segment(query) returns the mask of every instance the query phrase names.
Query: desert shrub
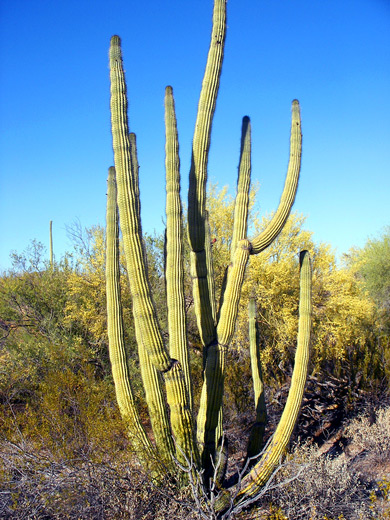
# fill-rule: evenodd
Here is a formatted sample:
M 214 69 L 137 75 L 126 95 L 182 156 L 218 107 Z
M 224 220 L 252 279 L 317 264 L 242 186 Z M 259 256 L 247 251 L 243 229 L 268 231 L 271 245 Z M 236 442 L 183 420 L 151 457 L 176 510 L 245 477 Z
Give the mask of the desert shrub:
M 280 483 L 286 482 L 299 472 L 299 476 L 286 485 L 277 486 L 267 495 L 272 506 L 269 518 L 296 520 L 304 519 L 317 520 L 366 520 L 367 518 L 384 519 L 388 509 L 383 505 L 390 495 L 387 486 L 390 480 L 390 407 L 378 410 L 375 422 L 370 414 L 364 415 L 351 421 L 344 431 L 345 450 L 338 457 L 319 455 L 318 449 L 313 446 L 298 446 L 291 456 L 289 461 L 276 477 Z
M 390 461 L 390 407 L 386 408 L 381 408 L 375 413 L 367 414 L 360 416 L 352 421 L 346 429 L 346 435 L 350 438 L 352 443 L 361 451 L 369 451 L 371 455 L 376 457 L 379 462 Z
M 39 452 L 43 447 L 51 452 L 57 461 L 86 456 L 92 457 L 95 461 L 103 459 L 106 452 L 114 452 L 127 448 L 126 433 L 117 409 L 113 387 L 109 380 L 100 380 L 95 377 L 93 365 L 81 362 L 77 365 L 62 364 L 58 363 L 49 368 L 28 398 L 19 402 L 14 399 L 8 399 L 0 405 L 0 423 L 3 437 L 12 442 L 18 442 L 21 437 L 36 447 Z
M 297 464 L 302 466 L 300 475 L 288 485 L 275 488 L 270 494 L 270 502 L 281 507 L 283 513 L 288 520 L 318 520 L 342 518 L 346 520 L 360 520 L 368 518 L 370 513 L 369 504 L 369 492 L 361 486 L 358 474 L 349 470 L 347 460 L 340 457 L 333 459 L 325 457 L 319 457 L 315 448 L 306 446 L 298 448 L 294 455 L 293 463 L 287 465 L 285 470 L 281 472 L 278 478 L 287 480 L 293 472 L 297 472 Z

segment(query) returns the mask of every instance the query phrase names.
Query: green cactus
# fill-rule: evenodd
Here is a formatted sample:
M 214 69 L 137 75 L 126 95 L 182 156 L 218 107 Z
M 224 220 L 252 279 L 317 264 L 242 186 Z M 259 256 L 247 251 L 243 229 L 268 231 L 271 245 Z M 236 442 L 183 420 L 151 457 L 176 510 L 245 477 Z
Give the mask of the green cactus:
M 251 163 L 251 126 L 248 116 L 243 119 L 238 179 L 230 262 L 217 306 L 214 283 L 211 245 L 206 202 L 207 167 L 211 128 L 221 73 L 226 27 L 226 0 L 215 0 L 211 41 L 200 97 L 193 141 L 189 188 L 187 229 L 190 251 L 194 306 L 204 354 L 203 382 L 197 419 L 193 418 L 193 397 L 187 341 L 184 296 L 182 230 L 183 226 L 180 193 L 180 169 L 175 108 L 172 88 L 167 86 L 165 96 L 166 159 L 166 275 L 169 345 L 165 345 L 160 329 L 147 277 L 147 268 L 141 228 L 137 151 L 135 134 L 130 132 L 127 110 L 127 97 L 120 38 L 113 35 L 110 48 L 111 116 L 115 168 L 110 168 L 107 210 L 107 300 L 110 354 L 119 407 L 140 460 L 149 468 L 151 459 L 154 472 L 160 475 L 174 471 L 177 460 L 182 468 L 191 461 L 192 475 L 202 474 L 204 485 L 208 488 L 210 477 L 214 477 L 220 491 L 214 503 L 216 511 L 221 512 L 253 498 L 267 481 L 286 449 L 298 414 L 306 379 L 310 334 L 311 268 L 307 252 L 301 253 L 301 286 L 298 342 L 294 372 L 287 404 L 276 432 L 260 457 L 266 415 L 255 321 L 255 305 L 251 303 L 250 324 L 250 346 L 256 405 L 256 421 L 248 446 L 248 458 L 254 459 L 238 488 L 222 491 L 227 450 L 223 437 L 223 420 L 222 407 L 226 360 L 225 356 L 233 337 L 246 266 L 251 255 L 261 252 L 275 240 L 286 222 L 295 198 L 299 178 L 301 151 L 301 133 L 299 103 L 293 100 L 289 164 L 284 188 L 277 211 L 267 228 L 258 236 L 249 241 L 247 232 Z M 123 239 L 126 264 L 133 304 L 135 333 L 138 346 L 142 378 L 155 441 L 153 447 L 137 416 L 126 363 L 119 292 L 118 210 Z M 214 472 L 218 460 L 222 462 Z
M 255 459 L 261 453 L 263 446 L 264 433 L 267 420 L 267 414 L 265 401 L 264 388 L 262 376 L 261 361 L 259 345 L 259 335 L 256 318 L 256 304 L 255 299 L 251 298 L 249 302 L 249 329 L 250 351 L 251 364 L 253 384 L 255 401 L 256 419 L 252 428 L 248 444 L 247 457 L 250 459 Z
M 52 221 L 50 221 L 49 228 L 49 244 L 50 250 L 49 248 L 50 254 L 50 269 L 53 270 L 54 265 L 53 246 L 52 227 Z
M 114 167 L 110 167 L 109 171 L 107 192 L 106 241 L 106 281 L 107 317 L 109 344 L 109 352 L 118 405 L 122 416 L 125 421 L 130 438 L 141 459 L 144 463 L 149 460 L 156 461 L 156 453 L 150 442 L 140 421 L 134 398 L 128 371 L 124 341 L 122 308 L 120 297 L 120 277 L 118 244 L 119 234 L 117 203 L 117 191 Z

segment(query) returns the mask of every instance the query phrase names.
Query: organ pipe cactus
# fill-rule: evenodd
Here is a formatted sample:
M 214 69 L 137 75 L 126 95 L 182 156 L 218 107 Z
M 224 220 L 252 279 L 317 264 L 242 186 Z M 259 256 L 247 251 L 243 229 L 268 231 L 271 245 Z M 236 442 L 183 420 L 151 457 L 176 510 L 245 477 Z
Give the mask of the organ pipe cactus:
M 203 382 L 197 419 L 193 415 L 193 398 L 186 332 L 183 273 L 182 208 L 180 197 L 180 169 L 175 108 L 172 88 L 167 86 L 165 95 L 166 159 L 166 277 L 169 341 L 166 346 L 160 329 L 147 277 L 147 268 L 141 228 L 137 151 L 135 134 L 131 133 L 128 118 L 126 85 L 123 67 L 120 37 L 112 36 L 110 48 L 111 116 L 115 169 L 111 166 L 108 185 L 107 220 L 107 304 L 110 357 L 119 407 L 140 460 L 161 477 L 165 471 L 172 472 L 176 461 L 180 467 L 190 462 L 192 471 L 202 474 L 206 489 L 212 476 L 222 485 L 223 475 L 212 475 L 218 458 L 224 457 L 222 402 L 227 349 L 232 341 L 246 266 L 251 255 L 260 253 L 274 241 L 285 224 L 294 201 L 299 178 L 301 151 L 301 127 L 298 101 L 293 100 L 289 163 L 285 184 L 278 208 L 266 229 L 252 240 L 247 238 L 247 227 L 251 166 L 251 126 L 248 116 L 243 119 L 231 257 L 217 306 L 214 287 L 211 244 L 206 206 L 207 165 L 212 121 L 215 108 L 222 65 L 226 27 L 226 0 L 215 0 L 211 41 L 200 97 L 193 142 L 188 201 L 187 231 L 190 249 L 194 307 L 204 355 Z M 241 481 L 241 487 L 232 492 L 221 490 L 215 504 L 219 512 L 255 496 L 273 472 L 287 446 L 298 414 L 306 379 L 309 347 L 311 303 L 311 270 L 308 252 L 301 252 L 301 279 L 299 330 L 295 366 L 287 404 L 274 436 L 260 456 L 266 413 L 256 337 L 254 303 L 250 315 L 250 342 L 257 415 L 248 450 L 248 457 L 257 458 Z M 133 307 L 134 323 L 143 383 L 155 441 L 153 445 L 146 434 L 137 415 L 126 363 L 119 286 L 118 233 L 118 209 Z
M 255 458 L 261 453 L 263 446 L 263 441 L 267 417 L 263 382 L 262 375 L 261 361 L 259 345 L 259 333 L 256 318 L 256 304 L 253 298 L 249 301 L 249 330 L 250 352 L 253 385 L 255 401 L 256 419 L 252 428 L 248 446 L 247 455 L 250 459 Z

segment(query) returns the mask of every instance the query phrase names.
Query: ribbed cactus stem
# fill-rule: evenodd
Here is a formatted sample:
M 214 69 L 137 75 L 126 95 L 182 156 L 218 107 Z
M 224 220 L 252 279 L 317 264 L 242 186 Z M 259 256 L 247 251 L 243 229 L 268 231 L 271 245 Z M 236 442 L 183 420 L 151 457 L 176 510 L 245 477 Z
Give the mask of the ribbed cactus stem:
M 175 360 L 170 370 L 165 372 L 165 379 L 168 404 L 170 408 L 172 430 L 177 448 L 176 457 L 182 462 L 193 459 L 198 462 L 197 449 L 194 442 L 194 431 L 192 421 L 192 391 L 186 334 L 186 324 L 184 294 L 182 233 L 182 210 L 180 196 L 180 175 L 179 150 L 173 93 L 172 88 L 167 86 L 165 96 L 166 159 L 166 213 L 167 221 L 166 244 L 166 277 L 170 355 Z
M 171 358 L 178 360 L 184 373 L 185 382 L 189 393 L 188 398 L 188 405 L 192 411 L 192 399 L 191 382 L 186 331 L 186 321 L 184 293 L 183 251 L 182 234 L 182 207 L 180 197 L 180 171 L 179 148 L 173 92 L 172 87 L 168 86 L 165 93 L 165 118 L 166 144 L 165 148 L 166 154 L 165 164 L 166 170 L 166 217 L 167 221 L 166 242 L 166 282 L 168 317 L 169 347 Z
M 125 254 L 127 268 L 133 304 L 133 310 L 135 325 L 142 335 L 144 346 L 150 355 L 150 359 L 157 369 L 164 371 L 170 368 L 171 362 L 162 340 L 157 318 L 151 295 L 147 277 L 146 260 L 144 254 L 139 210 L 140 206 L 139 199 L 138 174 L 137 168 L 132 159 L 136 151 L 130 142 L 127 109 L 127 96 L 125 78 L 119 37 L 114 35 L 111 39 L 110 54 L 111 105 L 111 118 L 114 156 L 117 179 L 118 203 Z
M 216 324 L 217 316 L 216 294 L 215 287 L 215 281 L 213 260 L 211 244 L 212 240 L 210 230 L 209 213 L 207 210 L 205 213 L 205 238 L 207 246 L 205 249 L 206 255 L 206 264 L 207 272 L 208 290 L 211 310 L 212 320 L 213 324 Z M 214 333 L 214 327 L 213 330 Z
M 299 320 L 296 356 L 290 389 L 285 407 L 282 416 L 275 432 L 268 446 L 259 461 L 241 483 L 241 487 L 236 498 L 237 502 L 246 498 L 255 496 L 266 483 L 274 470 L 279 463 L 286 450 L 300 410 L 307 374 L 309 358 L 312 304 L 311 306 L 311 264 L 308 251 L 301 251 L 300 256 L 300 287 Z M 221 496 L 217 509 L 223 509 L 226 505 L 227 496 Z
M 206 253 L 206 249 L 212 247 L 206 238 L 206 188 L 208 157 L 210 142 L 211 129 L 216 103 L 222 66 L 226 28 L 226 0 L 215 0 L 214 4 L 212 33 L 206 67 L 199 101 L 193 141 L 188 198 L 188 234 L 191 251 L 191 274 L 193 282 L 193 290 L 194 304 L 201 339 L 204 345 L 210 344 L 215 338 L 215 327 L 207 274 L 207 258 L 212 254 Z
M 254 425 L 252 427 L 248 445 L 247 458 L 255 459 L 260 453 L 263 448 L 263 441 L 267 417 L 264 389 L 261 364 L 258 327 L 256 317 L 256 303 L 254 297 L 249 300 L 249 334 L 250 350 L 251 366 L 254 394 L 256 417 Z
M 205 479 L 209 478 L 212 474 L 212 460 L 214 460 L 216 451 L 216 431 L 218 427 L 219 412 L 222 404 L 224 378 L 225 370 L 225 353 L 226 347 L 215 342 L 207 347 L 207 354 L 205 358 L 204 381 L 201 392 L 199 412 L 197 418 L 197 439 L 199 452 L 201 456 L 201 463 L 204 470 L 205 468 Z
M 215 458 L 216 446 L 221 439 L 216 438 L 216 430 L 218 426 L 218 419 L 222 403 L 225 368 L 225 352 L 233 336 L 238 309 L 238 304 L 246 266 L 250 252 L 250 244 L 248 240 L 241 240 L 237 247 L 233 263 L 229 268 L 226 287 L 217 330 L 217 341 L 207 348 L 206 365 L 197 422 L 197 437 L 199 449 L 206 472 L 210 469 L 211 457 Z
M 238 179 L 237 184 L 237 191 L 235 201 L 234 214 L 233 235 L 231 245 L 231 261 L 233 261 L 235 250 L 239 241 L 247 237 L 247 229 L 249 205 L 249 196 L 251 176 L 251 126 L 249 117 L 245 116 L 242 121 L 241 144 Z
M 149 415 L 157 449 L 163 463 L 171 472 L 174 468 L 173 463 L 173 458 L 175 454 L 175 447 L 173 442 L 168 412 L 166 406 L 166 400 L 163 389 L 163 381 L 161 373 L 155 367 L 151 362 L 149 355 L 143 343 L 142 335 L 136 326 L 136 339 L 138 347 L 139 364 L 145 395 Z
M 107 320 L 109 344 L 109 352 L 118 406 L 127 428 L 131 442 L 139 457 L 148 468 L 154 467 L 161 475 L 164 469 L 157 461 L 157 457 L 140 421 L 131 387 L 124 342 L 122 307 L 120 296 L 120 280 L 118 235 L 119 235 L 116 195 L 115 168 L 110 167 L 108 179 L 106 227 L 106 286 L 107 308 Z
M 238 242 L 233 262 L 229 267 L 228 271 L 226 288 L 224 294 L 224 300 L 221 308 L 219 321 L 217 328 L 217 333 L 218 343 L 222 345 L 229 345 L 232 339 L 234 333 L 239 303 L 244 276 L 251 250 L 251 245 L 249 241 L 245 239 Z
M 292 116 L 290 142 L 290 155 L 287 173 L 284 187 L 278 208 L 266 229 L 251 241 L 252 245 L 252 250 L 251 254 L 258 254 L 270 245 L 275 239 L 283 228 L 289 215 L 294 202 L 297 190 L 301 163 L 302 136 L 301 129 L 300 109 L 298 100 L 292 101 Z
M 285 452 L 298 415 L 306 379 L 309 353 L 311 310 L 311 268 L 308 251 L 301 252 L 299 322 L 295 363 L 289 395 L 279 424 L 270 442 L 261 455 L 266 414 L 254 300 L 250 305 L 249 328 L 251 359 L 256 408 L 256 420 L 248 446 L 248 458 L 257 457 L 255 464 L 236 486 L 219 495 L 214 502 L 213 487 L 208 487 L 212 476 L 217 489 L 223 486 L 227 459 L 227 446 L 224 442 L 222 423 L 226 351 L 233 338 L 245 272 L 250 255 L 260 253 L 274 241 L 285 224 L 295 198 L 299 178 L 302 140 L 299 103 L 293 100 L 289 163 L 284 187 L 278 208 L 266 229 L 251 241 L 247 240 L 251 162 L 251 125 L 248 117 L 243 118 L 240 156 L 230 261 L 222 287 L 218 312 L 216 306 L 211 241 L 206 202 L 207 169 L 211 130 L 221 73 L 226 29 L 226 0 L 214 0 L 212 35 L 199 102 L 193 140 L 188 199 L 188 233 L 194 306 L 200 338 L 204 348 L 203 383 L 195 433 L 192 414 L 192 391 L 186 331 L 186 316 L 184 296 L 182 226 L 182 207 L 180 199 L 180 167 L 176 117 L 172 88 L 167 86 L 165 99 L 166 157 L 166 211 L 167 221 L 165 263 L 168 315 L 169 351 L 165 347 L 148 281 L 146 255 L 142 237 L 136 135 L 130 131 L 127 110 L 128 106 L 120 38 L 113 35 L 110 46 L 111 118 L 115 168 L 110 168 L 107 205 L 107 262 L 106 267 L 108 328 L 110 356 L 118 404 L 135 448 L 143 463 L 157 475 L 175 470 L 174 459 L 184 464 L 191 460 L 194 479 L 201 473 L 215 510 L 222 514 L 228 507 L 243 508 L 266 483 Z M 135 333 L 138 349 L 141 375 L 157 448 L 151 445 L 138 416 L 131 388 L 124 343 L 120 292 L 118 238 L 118 209 L 120 219 L 133 308 Z M 50 264 L 53 269 L 52 239 L 50 222 Z
M 188 461 L 192 461 L 195 465 L 192 469 L 199 467 L 199 456 L 197 447 L 195 443 L 194 434 L 193 419 L 191 411 L 189 407 L 188 390 L 185 383 L 185 378 L 179 362 L 175 361 L 171 369 L 164 374 L 165 384 L 166 382 L 167 401 L 170 409 L 172 432 L 175 440 L 177 460 L 188 465 Z

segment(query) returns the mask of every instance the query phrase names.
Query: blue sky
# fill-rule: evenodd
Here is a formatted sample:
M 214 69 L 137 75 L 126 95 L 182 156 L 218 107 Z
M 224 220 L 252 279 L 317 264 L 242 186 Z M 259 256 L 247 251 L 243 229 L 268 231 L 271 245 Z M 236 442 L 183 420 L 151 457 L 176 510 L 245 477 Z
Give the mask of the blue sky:
M 64 229 L 78 218 L 83 226 L 104 225 L 107 170 L 113 160 L 110 130 L 108 52 L 110 36 L 121 35 L 129 96 L 131 130 L 137 134 L 140 168 L 143 227 L 144 231 L 162 230 L 164 209 L 164 126 L 163 99 L 165 85 L 173 85 L 179 127 L 183 201 L 186 194 L 193 127 L 210 36 L 212 0 L 179 0 L 138 2 L 131 0 L 0 0 L 0 176 L 1 210 L 0 270 L 10 267 L 9 251 L 22 251 L 33 237 L 48 246 L 49 220 L 53 221 L 54 247 L 57 258 L 72 247 Z M 209 166 L 209 180 L 235 188 L 242 116 L 252 117 L 253 179 L 260 181 L 258 208 L 263 215 L 277 208 L 288 160 L 290 102 L 297 97 L 302 105 L 303 155 L 300 185 L 294 209 L 307 216 L 306 228 L 313 231 L 316 242 L 329 242 L 339 255 L 353 246 L 362 247 L 368 237 L 377 235 L 390 221 L 390 0 L 228 0 L 228 34 L 219 96 L 213 129 Z

